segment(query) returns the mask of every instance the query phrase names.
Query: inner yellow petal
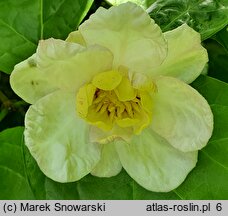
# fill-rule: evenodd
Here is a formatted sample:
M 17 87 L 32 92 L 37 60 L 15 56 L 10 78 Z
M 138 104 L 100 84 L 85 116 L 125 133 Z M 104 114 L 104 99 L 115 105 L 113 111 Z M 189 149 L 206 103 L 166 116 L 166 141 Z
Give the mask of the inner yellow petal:
M 85 85 L 79 89 L 79 90 L 76 97 L 76 103 L 77 111 L 81 117 L 85 118 L 87 116 L 88 112 L 88 107 L 92 105 L 93 99 L 96 89 L 97 88 L 93 85 L 91 84 L 87 84 Z
M 116 95 L 117 95 L 119 100 L 122 101 L 129 101 L 135 98 L 136 96 L 136 91 L 132 86 L 128 78 L 124 76 L 122 79 L 122 80 L 115 90 Z
M 149 113 L 153 112 L 152 111 L 153 106 L 153 102 L 149 93 L 145 92 L 141 92 L 141 95 L 140 93 L 142 107 Z
M 95 126 L 105 132 L 105 137 L 101 137 L 98 139 L 101 144 L 117 137 L 123 137 L 124 131 L 130 131 L 135 134 L 140 134 L 142 130 L 150 124 L 152 116 L 153 103 L 151 94 L 155 93 L 154 86 L 157 86 L 151 81 L 147 81 L 143 79 L 139 83 L 148 83 L 140 89 L 135 88 L 132 84 L 127 75 L 113 70 L 100 73 L 95 76 L 90 84 L 87 84 L 80 88 L 77 94 L 76 103 L 78 113 L 90 124 Z M 114 128 L 118 128 L 118 131 L 114 132 Z
M 113 125 L 112 124 L 112 123 L 109 118 L 109 117 L 106 112 L 96 112 L 95 110 L 95 106 L 94 108 L 93 106 L 89 108 L 88 114 L 86 118 L 86 119 L 89 123 L 98 127 L 99 128 L 103 129 L 105 131 L 111 130 Z
M 92 84 L 95 86 L 100 89 L 105 90 L 112 90 L 116 88 L 120 83 L 122 79 L 122 75 L 117 71 L 108 71 L 97 74 L 94 78 L 93 77 Z
M 134 133 L 138 135 L 139 134 L 140 134 L 142 130 L 148 126 L 151 121 L 152 115 L 148 113 L 143 110 L 141 112 L 136 114 L 136 118 L 140 120 L 139 121 L 137 125 L 136 123 L 133 127 L 134 131 Z
M 119 125 L 121 127 L 130 127 L 136 125 L 139 121 L 139 119 L 131 118 L 124 118 L 122 119 L 117 119 L 116 121 L 117 125 Z

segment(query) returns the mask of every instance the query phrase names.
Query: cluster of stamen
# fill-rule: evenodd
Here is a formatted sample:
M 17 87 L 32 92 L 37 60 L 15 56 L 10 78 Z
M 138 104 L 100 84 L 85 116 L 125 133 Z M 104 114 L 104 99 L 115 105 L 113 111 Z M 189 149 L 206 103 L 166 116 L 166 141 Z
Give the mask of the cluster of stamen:
M 114 90 L 109 91 L 105 91 L 100 89 L 97 89 L 94 96 L 93 103 L 92 103 L 95 109 L 95 112 L 102 114 L 106 112 L 106 113 L 112 122 L 116 119 L 129 118 L 134 118 L 136 113 L 141 111 L 140 110 L 140 98 L 141 97 L 137 96 L 132 100 L 128 101 L 120 101 L 117 96 Z

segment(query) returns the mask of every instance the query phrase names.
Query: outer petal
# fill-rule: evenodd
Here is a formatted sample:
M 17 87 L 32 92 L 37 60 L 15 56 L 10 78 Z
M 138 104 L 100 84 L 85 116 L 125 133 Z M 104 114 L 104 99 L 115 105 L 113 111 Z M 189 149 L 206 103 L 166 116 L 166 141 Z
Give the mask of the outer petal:
M 113 58 L 112 54 L 106 49 L 98 46 L 90 47 L 88 49 L 77 44 L 53 39 L 49 39 L 40 42 L 37 49 L 37 53 L 23 62 L 16 65 L 14 70 L 11 75 L 10 80 L 11 86 L 16 93 L 27 102 L 34 103 L 40 98 L 57 89 L 62 89 L 74 92 L 85 83 L 91 81 L 91 80 L 95 74 L 111 69 Z
M 154 94 L 153 100 L 154 106 L 152 113 L 152 129 L 165 138 L 175 147 L 184 152 L 189 151 L 194 151 L 202 148 L 206 145 L 208 141 L 211 136 L 213 128 L 213 115 L 209 106 L 206 100 L 194 89 L 188 85 L 181 81 L 177 79 L 169 77 L 160 77 L 156 82 L 158 92 Z
M 160 75 L 166 75 L 175 77 L 182 80 L 187 83 L 191 83 L 193 81 L 199 76 L 208 60 L 208 56 L 206 50 L 201 44 L 200 34 L 192 29 L 187 24 L 183 24 L 183 25 L 171 31 L 164 33 L 165 38 L 168 42 L 168 53 L 167 57 L 160 67 L 150 72 Z
M 75 107 L 75 95 L 71 93 L 66 93 L 61 91 L 57 91 L 44 97 L 31 106 L 26 114 L 25 121 L 25 143 L 36 160 L 41 170 L 50 178 L 59 182 L 70 182 L 78 180 L 87 174 L 90 173 L 100 158 L 100 149 L 97 144 L 89 142 L 88 133 L 88 127 L 86 123 L 78 117 L 76 116 Z
M 163 37 L 160 29 L 143 9 L 135 4 L 128 2 L 129 3 L 122 4 L 118 6 L 114 6 L 107 10 L 103 8 L 99 8 L 92 16 L 79 27 L 79 29 L 87 45 L 97 44 L 105 47 L 111 50 L 114 55 L 114 68 L 117 69 L 121 64 L 138 72 L 146 72 L 150 69 L 161 64 L 166 55 L 166 43 Z
M 75 31 L 71 32 L 68 36 L 66 40 L 67 42 L 71 42 L 79 44 L 83 46 L 86 46 L 86 43 L 83 37 L 79 31 Z
M 102 145 L 101 155 L 101 159 L 94 169 L 92 170 L 91 174 L 100 177 L 109 177 L 117 175 L 120 171 L 121 171 L 122 167 L 119 157 L 116 151 L 114 143 L 110 143 Z
M 187 175 L 194 167 L 197 161 L 197 152 L 191 152 L 185 153 L 178 150 L 174 148 L 163 138 L 158 135 L 149 128 L 147 128 L 138 136 L 134 136 L 130 144 L 123 141 L 118 141 L 116 144 L 116 148 L 120 158 L 122 164 L 124 168 L 133 179 L 139 184 L 145 188 L 152 191 L 159 192 L 167 192 L 172 190 L 179 186 L 183 182 Z
M 10 77 L 10 81 L 11 87 L 17 95 L 27 102 L 32 104 L 33 103 L 44 96 L 58 89 L 58 86 L 54 84 L 51 84 L 45 75 L 44 71 L 37 68 L 34 59 L 36 58 L 36 54 L 34 54 L 34 55 L 22 62 L 16 65 Z

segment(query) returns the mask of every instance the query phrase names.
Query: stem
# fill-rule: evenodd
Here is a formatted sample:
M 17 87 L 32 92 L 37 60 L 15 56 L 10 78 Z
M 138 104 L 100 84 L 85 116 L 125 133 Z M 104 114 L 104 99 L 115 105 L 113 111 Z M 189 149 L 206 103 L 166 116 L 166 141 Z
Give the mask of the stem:
M 4 93 L 0 90 L 0 102 L 1 100 L 3 104 L 4 103 L 9 100 Z
M 13 111 L 17 110 L 21 115 L 25 115 L 25 112 L 23 107 L 28 105 L 25 101 L 21 100 L 22 101 L 11 101 L 0 89 L 0 102 L 2 102 L 2 110 L 0 110 L 0 121 L 2 121 L 6 116 L 9 112 L 11 110 L 15 110 Z
M 26 106 L 29 104 L 22 100 L 20 101 L 18 101 L 13 104 L 14 107 L 17 108 L 22 106 Z
M 12 103 L 11 102 L 5 94 L 0 90 L 0 100 L 2 103 L 4 107 L 9 108 L 11 107 Z

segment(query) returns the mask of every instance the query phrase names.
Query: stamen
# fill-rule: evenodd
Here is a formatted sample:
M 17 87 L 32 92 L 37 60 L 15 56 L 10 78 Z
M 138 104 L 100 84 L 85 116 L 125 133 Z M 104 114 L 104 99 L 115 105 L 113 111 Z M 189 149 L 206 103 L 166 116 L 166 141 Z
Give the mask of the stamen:
M 131 103 L 127 101 L 125 102 L 123 102 L 126 108 L 126 110 L 130 117 L 133 118 L 134 116 L 132 109 Z
M 115 87 L 111 88 L 110 87 L 109 77 L 105 75 L 110 75 L 113 79 L 113 73 L 102 74 L 102 76 L 98 76 L 94 79 L 92 84 L 87 84 L 81 88 L 76 97 L 76 101 L 77 111 L 81 117 L 85 119 L 91 124 L 93 124 L 100 128 L 104 130 L 110 130 L 114 127 L 115 123 L 118 129 L 118 127 L 126 128 L 133 127 L 128 130 L 134 130 L 134 133 L 139 133 L 144 127 L 144 125 L 148 125 L 151 119 L 152 105 L 151 95 L 145 90 L 135 88 L 127 77 L 120 76 L 121 80 L 125 79 L 126 82 L 117 83 Z M 155 92 L 156 85 L 152 86 L 151 84 L 150 91 L 152 87 Z M 127 83 L 129 84 L 128 88 L 124 85 Z M 102 89 L 98 86 L 102 83 Z
M 115 105 L 112 103 L 110 103 L 108 107 L 108 111 L 111 112 L 115 111 Z
M 96 104 L 102 101 L 106 95 L 105 92 L 102 92 L 99 94 L 98 95 L 96 98 L 93 102 L 95 104 Z
M 96 109 L 95 111 L 100 113 L 101 114 L 108 110 L 111 121 L 113 121 L 115 116 L 120 119 L 121 118 L 124 116 L 122 115 L 125 111 L 125 115 L 129 116 L 130 118 L 134 118 L 134 113 L 135 111 L 140 112 L 140 97 L 138 96 L 132 100 L 130 101 L 126 101 L 122 102 L 118 100 L 117 96 L 115 95 L 114 91 L 104 91 L 98 90 L 95 95 L 95 100 L 94 98 L 93 104 L 97 105 Z
M 103 105 L 103 103 L 99 103 L 96 108 L 95 112 L 99 112 L 101 108 Z
M 117 108 L 117 117 L 119 118 L 123 117 L 122 116 L 123 111 L 124 113 L 125 107 L 124 105 L 120 103 L 120 104 Z
M 139 103 L 140 102 L 140 98 L 137 98 L 137 97 L 132 100 L 132 101 L 136 103 Z
M 110 113 L 109 117 L 111 121 L 112 122 L 113 122 L 115 115 L 115 111 L 111 112 Z
M 131 102 L 131 105 L 135 111 L 140 112 L 140 108 L 138 104 L 134 102 Z
M 108 109 L 106 108 L 110 105 L 107 103 L 103 104 L 103 105 L 100 110 L 99 113 L 102 114 Z

